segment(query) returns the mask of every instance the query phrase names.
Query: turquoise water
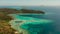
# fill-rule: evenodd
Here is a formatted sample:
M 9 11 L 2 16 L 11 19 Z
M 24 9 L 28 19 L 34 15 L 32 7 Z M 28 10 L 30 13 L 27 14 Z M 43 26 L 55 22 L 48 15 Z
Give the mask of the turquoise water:
M 53 20 L 54 22 L 53 27 L 54 25 L 53 29 L 54 27 L 54 34 L 60 34 L 60 6 L 26 6 L 25 10 L 26 9 L 30 9 L 37 10 L 41 10 L 45 12 L 45 14 L 43 15 L 28 15 L 28 17 L 32 17 L 42 19 Z M 0 6 L 0 8 L 14 8 L 19 10 L 20 9 L 25 8 L 22 6 Z M 26 16 L 27 16 L 27 15 L 26 14 Z M 19 18 L 18 17 L 18 19 L 19 19 Z
M 16 21 L 16 18 L 18 22 L 18 19 L 22 21 L 25 20 L 27 22 L 24 22 L 21 26 L 19 22 L 19 26 L 17 26 L 25 30 L 29 31 L 29 34 L 49 34 L 49 32 L 50 32 L 54 33 L 52 32 L 53 30 L 52 26 L 53 22 L 52 20 L 42 19 L 35 18 L 31 17 L 21 16 L 17 14 L 11 14 L 11 16 L 13 16 Z M 16 23 L 13 24 L 14 20 L 12 23 L 11 21 L 12 26 L 15 28 L 16 28 L 16 30 L 18 29 L 15 27 L 15 24 L 18 24 Z M 20 29 L 19 28 L 19 30 L 20 30 Z

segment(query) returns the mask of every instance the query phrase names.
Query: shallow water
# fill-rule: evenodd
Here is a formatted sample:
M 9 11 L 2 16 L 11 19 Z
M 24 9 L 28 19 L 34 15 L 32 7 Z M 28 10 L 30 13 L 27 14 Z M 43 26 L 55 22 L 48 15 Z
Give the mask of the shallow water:
M 53 21 L 52 20 L 48 20 L 48 19 L 39 19 L 39 18 L 34 18 L 34 17 L 31 17 L 26 15 L 26 16 L 25 15 L 24 16 L 21 15 L 21 16 L 17 14 L 11 14 L 11 16 L 13 16 L 15 20 L 16 21 L 17 18 L 17 21 L 21 20 L 21 21 L 26 21 L 26 22 L 22 23 L 22 25 L 20 25 L 21 23 L 18 23 L 19 24 L 18 27 L 20 27 L 19 30 L 22 28 L 22 29 L 25 29 L 22 31 L 26 30 L 30 32 L 30 34 L 37 34 L 39 32 L 39 34 L 48 34 L 48 32 L 52 32 L 53 30 L 52 30 L 53 28 L 52 28 Z M 13 20 L 10 22 L 12 24 L 13 28 L 16 28 L 17 29 L 17 28 L 16 28 L 17 26 L 15 27 L 15 25 L 17 25 L 17 23 L 14 22 L 14 20 Z M 20 19 L 18 20 L 18 19 Z M 44 31 L 44 32 L 43 31 Z M 35 33 L 34 32 L 35 32 Z M 43 33 L 42 33 L 43 32 Z
M 54 34 L 60 34 L 60 7 L 58 6 L 55 7 L 51 6 L 26 6 L 26 9 L 30 9 L 37 10 L 42 10 L 47 14 L 43 15 L 27 15 L 30 17 L 39 18 L 40 19 L 44 19 L 53 20 L 54 22 L 53 26 L 55 27 L 53 27 L 55 31 L 54 30 Z M 4 8 L 5 7 L 5 8 L 12 8 L 21 9 L 25 7 L 19 6 L 4 6 L 4 7 L 2 7 L 0 7 L 0 8 Z M 18 19 L 19 19 L 19 18 L 18 17 Z

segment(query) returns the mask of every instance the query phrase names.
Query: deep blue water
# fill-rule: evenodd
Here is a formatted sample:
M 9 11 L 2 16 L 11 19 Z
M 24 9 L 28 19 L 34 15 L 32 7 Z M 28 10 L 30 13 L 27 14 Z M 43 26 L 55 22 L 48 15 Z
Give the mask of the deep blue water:
M 44 11 L 46 14 L 42 15 L 32 15 L 34 16 L 30 15 L 28 16 L 31 17 L 42 19 L 49 19 L 54 21 L 54 24 L 53 24 L 55 31 L 54 30 L 55 33 L 53 34 L 60 34 L 60 7 L 54 6 L 55 7 L 51 6 L 29 6 L 25 7 L 19 6 L 0 6 L 0 8 L 14 8 L 18 9 L 18 10 L 23 8 L 27 9 L 40 10 Z

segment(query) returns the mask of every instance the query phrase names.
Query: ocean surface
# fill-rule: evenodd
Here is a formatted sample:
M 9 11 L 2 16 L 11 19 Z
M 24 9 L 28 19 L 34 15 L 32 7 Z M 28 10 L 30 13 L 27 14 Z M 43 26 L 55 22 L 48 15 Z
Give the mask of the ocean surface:
M 45 12 L 45 14 L 43 15 L 28 15 L 28 17 L 32 17 L 42 19 L 53 20 L 54 22 L 53 27 L 54 25 L 54 34 L 60 34 L 60 7 L 58 6 L 0 6 L 0 8 L 13 8 L 18 9 L 18 10 L 23 8 L 24 9 L 30 9 L 37 10 L 41 10 Z M 26 16 L 27 16 L 27 15 L 26 14 Z

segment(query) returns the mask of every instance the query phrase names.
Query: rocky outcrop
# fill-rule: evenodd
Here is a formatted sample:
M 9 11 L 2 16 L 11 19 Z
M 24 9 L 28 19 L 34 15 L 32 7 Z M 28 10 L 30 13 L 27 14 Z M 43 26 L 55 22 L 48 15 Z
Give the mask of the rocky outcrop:
M 21 9 L 22 13 L 33 13 L 40 14 L 44 14 L 46 12 L 35 10 L 33 10 Z

